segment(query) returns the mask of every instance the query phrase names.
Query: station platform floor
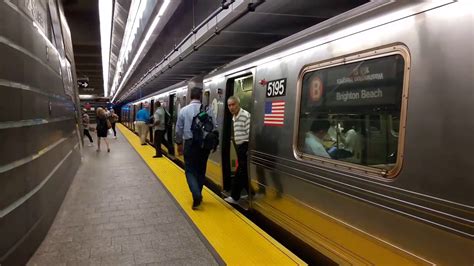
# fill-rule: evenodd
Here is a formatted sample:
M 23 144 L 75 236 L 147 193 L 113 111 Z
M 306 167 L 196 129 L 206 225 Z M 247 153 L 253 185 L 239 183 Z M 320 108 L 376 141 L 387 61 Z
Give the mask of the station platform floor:
M 109 139 L 112 151 L 108 154 L 103 144 L 101 152 L 96 152 L 96 147 L 84 147 L 82 164 L 71 186 L 52 226 L 47 236 L 27 265 L 305 265 L 305 263 L 206 187 L 203 192 L 203 203 L 199 210 L 191 210 L 192 199 L 185 180 L 184 171 L 166 158 L 153 159 L 154 148 L 148 145 L 144 146 L 140 145 L 138 137 L 123 126 L 118 125 L 117 139 Z

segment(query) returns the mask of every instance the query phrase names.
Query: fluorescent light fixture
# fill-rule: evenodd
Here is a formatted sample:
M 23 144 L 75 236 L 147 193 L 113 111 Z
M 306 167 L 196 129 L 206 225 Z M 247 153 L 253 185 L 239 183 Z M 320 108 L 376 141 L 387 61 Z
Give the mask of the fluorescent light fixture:
M 131 37 L 131 33 L 135 25 L 135 20 L 139 12 L 140 0 L 133 0 L 129 11 L 129 15 L 126 23 L 125 30 L 122 43 L 120 50 L 116 67 L 112 85 L 111 88 L 111 95 L 115 93 L 120 73 L 122 72 L 123 65 L 126 57 L 125 55 L 126 51 L 129 51 L 132 42 L 130 42 Z
M 80 94 L 79 97 L 82 101 L 83 98 L 84 100 L 87 99 L 92 99 L 97 97 L 96 95 L 84 94 Z
M 104 95 L 107 97 L 109 94 L 108 84 L 109 76 L 109 67 L 110 47 L 111 39 L 113 4 L 112 0 L 100 0 L 99 3 L 100 30 L 101 40 L 102 65 L 103 71 Z
M 120 90 L 121 90 L 128 79 L 139 58 L 141 57 L 144 49 L 148 43 L 148 42 L 150 38 L 157 26 L 162 16 L 165 12 L 171 2 L 171 0 L 164 0 L 158 12 L 148 30 L 139 48 L 136 53 L 134 58 L 128 69 L 121 82 L 118 88 L 114 89 L 116 92 L 112 100 L 113 101 L 114 101 Z

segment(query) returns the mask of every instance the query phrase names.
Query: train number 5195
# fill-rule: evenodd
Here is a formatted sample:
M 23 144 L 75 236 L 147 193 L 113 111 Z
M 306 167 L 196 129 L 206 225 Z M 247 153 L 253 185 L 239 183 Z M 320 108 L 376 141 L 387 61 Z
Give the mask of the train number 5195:
M 269 97 L 274 97 L 285 96 L 286 92 L 286 78 L 277 80 L 269 81 L 268 80 L 266 91 L 266 96 Z

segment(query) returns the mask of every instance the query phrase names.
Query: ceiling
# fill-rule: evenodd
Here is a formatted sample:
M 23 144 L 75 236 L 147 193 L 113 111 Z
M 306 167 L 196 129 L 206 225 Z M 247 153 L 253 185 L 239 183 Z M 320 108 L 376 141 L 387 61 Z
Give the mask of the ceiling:
M 235 4 L 220 12 L 217 18 L 213 16 L 221 9 L 222 3 L 234 3 L 229 0 L 171 0 L 176 7 L 171 15 L 160 21 L 163 25 L 156 34 L 156 38 L 147 49 L 144 56 L 116 97 L 116 102 L 128 102 L 140 97 L 160 90 L 182 81 L 205 74 L 240 57 L 353 8 L 369 1 L 363 0 L 252 0 L 235 1 L 244 3 L 231 11 Z M 95 94 L 99 96 L 104 94 L 101 56 L 98 5 L 98 0 L 63 0 L 67 20 L 71 29 L 77 74 L 78 79 L 88 76 L 89 88 L 79 88 L 79 94 Z M 114 11 L 112 24 L 111 47 L 108 85 L 112 84 L 130 7 L 131 0 L 114 0 Z M 192 42 L 191 46 L 178 46 L 186 37 L 190 37 L 187 43 Z M 195 28 L 204 22 L 215 27 Z M 249 4 L 254 8 L 253 12 L 246 8 Z M 215 34 L 217 27 L 219 34 Z
M 80 79 L 88 78 L 88 88 L 79 88 L 79 94 L 95 94 L 99 96 L 103 95 L 103 80 L 100 38 L 98 4 L 98 0 L 63 0 L 65 15 L 71 30 L 72 39 L 77 78 Z
M 161 90 L 181 81 L 188 80 L 193 77 L 206 74 L 213 70 L 238 58 L 330 18 L 367 2 L 360 0 L 273 0 L 271 1 L 261 1 L 261 5 L 255 5 L 255 11 L 249 13 L 246 9 L 235 11 L 233 24 L 223 21 L 216 25 L 225 28 L 217 35 L 212 36 L 215 29 L 211 27 L 201 40 L 196 36 L 196 43 L 200 48 L 195 52 L 192 46 L 176 53 L 187 56 L 181 60 L 162 60 L 174 50 L 174 46 L 193 30 L 189 20 L 191 10 L 190 5 L 181 4 L 161 33 L 146 56 L 116 99 L 116 102 L 128 102 L 148 94 Z M 202 17 L 201 22 L 206 17 Z M 252 1 L 256 3 L 260 1 Z

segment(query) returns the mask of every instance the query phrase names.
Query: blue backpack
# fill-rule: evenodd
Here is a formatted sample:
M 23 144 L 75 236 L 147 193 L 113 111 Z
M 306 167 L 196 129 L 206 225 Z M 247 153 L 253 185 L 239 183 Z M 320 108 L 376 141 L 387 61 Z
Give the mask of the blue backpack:
M 191 130 L 193 135 L 193 144 L 197 145 L 201 148 L 207 150 L 216 150 L 219 143 L 219 136 L 218 131 L 214 129 L 214 125 L 212 117 L 208 113 L 204 111 L 202 104 L 198 113 L 198 114 L 194 116 L 192 122 L 191 126 Z

